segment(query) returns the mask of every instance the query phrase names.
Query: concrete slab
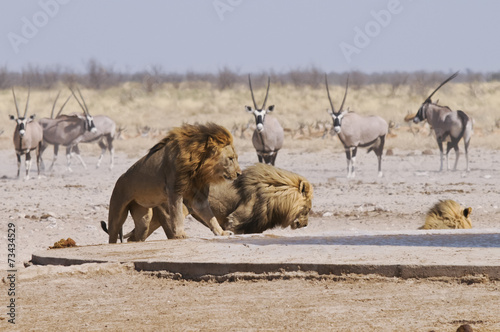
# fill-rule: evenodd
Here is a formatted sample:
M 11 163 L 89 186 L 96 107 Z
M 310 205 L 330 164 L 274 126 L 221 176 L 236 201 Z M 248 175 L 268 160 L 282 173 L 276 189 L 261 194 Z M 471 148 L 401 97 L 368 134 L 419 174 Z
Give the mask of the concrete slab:
M 281 237 L 269 235 L 242 235 L 229 237 L 191 238 L 180 240 L 149 241 L 141 243 L 110 244 L 51 250 L 35 253 L 32 257 L 33 264 L 50 265 L 69 265 L 96 262 L 133 262 L 137 270 L 152 271 L 167 271 L 181 274 L 186 278 L 198 278 L 204 275 L 222 275 L 238 272 L 264 273 L 306 271 L 314 271 L 320 274 L 331 274 L 338 275 L 351 273 L 364 274 L 378 274 L 390 277 L 438 277 L 442 276 L 459 277 L 467 275 L 484 274 L 493 279 L 500 279 L 500 229 L 483 229 L 479 230 L 455 230 L 391 232 L 346 232 L 313 236 L 299 236 Z

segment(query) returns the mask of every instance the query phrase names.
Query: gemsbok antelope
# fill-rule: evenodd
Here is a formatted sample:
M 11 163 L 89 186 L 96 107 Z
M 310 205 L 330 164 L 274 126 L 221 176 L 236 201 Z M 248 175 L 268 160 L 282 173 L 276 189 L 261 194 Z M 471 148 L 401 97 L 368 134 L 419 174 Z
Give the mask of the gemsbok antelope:
M 28 118 L 26 117 L 28 108 L 30 92 L 29 90 L 24 114 L 21 118 L 14 90 L 14 87 L 12 89 L 13 96 L 17 114 L 17 118 L 11 114 L 9 119 L 16 121 L 16 126 L 13 137 L 14 146 L 16 151 L 17 161 L 18 167 L 17 176 L 19 179 L 21 164 L 21 155 L 26 154 L 25 161 L 26 174 L 25 179 L 29 179 L 29 173 L 31 166 L 31 151 L 36 150 L 38 176 L 40 176 L 40 158 L 43 135 L 43 130 L 39 123 L 34 121 L 35 113 Z
M 116 123 L 109 117 L 102 115 L 97 115 L 93 117 L 94 124 L 96 128 L 96 132 L 88 131 L 85 132 L 80 143 L 92 143 L 97 142 L 102 151 L 95 168 L 99 168 L 103 157 L 106 151 L 109 150 L 110 156 L 110 164 L 109 169 L 112 169 L 114 165 L 114 153 L 113 142 L 116 132 Z M 72 151 L 80 158 L 78 159 L 82 161 L 78 144 L 73 146 Z M 70 95 L 57 114 L 56 118 L 60 117 L 61 114 L 64 107 L 72 95 Z M 53 116 L 55 105 L 59 96 L 58 93 L 52 107 L 51 118 L 53 118 Z M 54 153 L 57 154 L 56 149 L 58 149 L 58 145 L 54 145 Z M 87 106 L 84 102 L 84 107 L 89 111 Z M 79 115 L 75 113 L 69 115 Z M 85 114 L 80 114 L 80 116 L 85 116 Z M 84 168 L 86 165 L 83 162 Z
M 83 137 L 80 143 L 92 143 L 97 142 L 97 143 L 101 149 L 101 153 L 97 162 L 96 168 L 99 168 L 103 157 L 107 149 L 110 154 L 110 162 L 109 169 L 112 169 L 114 165 L 114 152 L 113 141 L 115 137 L 116 131 L 116 123 L 110 118 L 106 116 L 102 115 L 97 115 L 92 118 L 97 132 L 88 131 L 83 134 Z M 80 151 L 77 143 L 72 149 L 72 153 L 73 152 L 80 156 Z
M 254 110 L 249 106 L 245 106 L 247 112 L 255 114 L 256 128 L 253 134 L 252 141 L 254 147 L 257 153 L 259 162 L 274 165 L 278 152 L 282 147 L 284 139 L 284 130 L 276 118 L 267 113 L 274 111 L 274 105 L 269 106 L 266 110 L 266 104 L 268 96 L 270 84 L 270 77 L 268 77 L 268 85 L 264 101 L 261 108 L 258 108 L 254 96 L 250 75 L 249 76 L 249 85 L 254 106 Z
M 68 171 L 71 171 L 71 149 L 77 144 L 82 141 L 84 133 L 88 131 L 92 132 L 96 132 L 96 128 L 92 117 L 84 107 L 76 96 L 73 90 L 71 89 L 72 94 L 75 98 L 84 112 L 84 116 L 78 115 L 60 115 L 53 119 L 45 118 L 38 120 L 43 129 L 43 143 L 41 152 L 41 156 L 48 143 L 54 145 L 54 154 L 52 163 L 49 169 L 52 169 L 57 158 L 58 149 L 59 145 L 66 146 L 67 167 Z M 85 168 L 86 166 L 80 155 L 76 154 Z M 83 100 L 80 90 L 78 89 L 80 96 Z M 43 158 L 41 157 L 42 166 L 43 164 Z
M 384 119 L 378 116 L 362 116 L 344 109 L 343 108 L 347 95 L 349 78 L 347 78 L 345 93 L 342 103 L 338 111 L 336 112 L 331 98 L 328 85 L 327 77 L 325 74 L 325 82 L 328 96 L 332 110 L 327 111 L 331 116 L 333 120 L 333 129 L 338 136 L 344 147 L 347 159 L 347 178 L 355 178 L 355 160 L 358 147 L 369 147 L 367 153 L 373 150 L 377 156 L 378 160 L 378 175 L 380 178 L 383 174 L 381 168 L 383 149 L 385 142 L 385 138 L 388 132 L 388 124 Z
M 426 120 L 433 129 L 435 134 L 438 146 L 440 150 L 440 172 L 443 168 L 443 142 L 447 142 L 446 158 L 447 170 L 449 170 L 449 162 L 448 157 L 449 151 L 454 148 L 456 155 L 454 170 L 456 170 L 459 158 L 459 148 L 458 143 L 463 137 L 464 141 L 466 164 L 466 171 L 470 172 L 468 154 L 468 149 L 471 137 L 473 133 L 473 121 L 466 113 L 460 110 L 453 111 L 447 106 L 441 106 L 431 101 L 431 97 L 444 85 L 459 74 L 456 72 L 439 85 L 427 98 L 421 106 L 413 119 L 414 123 Z

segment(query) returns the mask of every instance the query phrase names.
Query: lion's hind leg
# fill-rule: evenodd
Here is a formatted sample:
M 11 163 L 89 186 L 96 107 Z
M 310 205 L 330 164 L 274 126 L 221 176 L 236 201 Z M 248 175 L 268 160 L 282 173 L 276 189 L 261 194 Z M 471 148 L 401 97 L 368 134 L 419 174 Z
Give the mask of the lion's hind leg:
M 110 203 L 108 219 L 108 225 L 109 243 L 116 243 L 120 234 L 121 236 L 122 228 L 124 223 L 127 218 L 129 209 L 127 204 L 122 204 L 122 202 L 116 199 L 116 197 L 112 195 Z
M 145 241 L 145 240 L 149 234 L 148 231 L 153 214 L 153 209 L 144 207 L 140 205 L 133 201 L 129 206 L 130 212 L 135 224 L 134 235 L 134 240 L 139 241 Z
M 182 224 L 181 227 L 177 227 L 174 225 L 170 226 L 169 218 L 164 206 L 158 206 L 152 209 L 153 214 L 148 230 L 146 238 L 148 237 L 156 230 L 160 227 L 163 227 L 168 239 L 182 239 L 187 237 Z M 124 236 L 129 241 L 137 241 L 135 237 L 135 229 L 129 233 Z M 183 204 L 183 214 L 185 218 L 189 213 L 189 212 Z

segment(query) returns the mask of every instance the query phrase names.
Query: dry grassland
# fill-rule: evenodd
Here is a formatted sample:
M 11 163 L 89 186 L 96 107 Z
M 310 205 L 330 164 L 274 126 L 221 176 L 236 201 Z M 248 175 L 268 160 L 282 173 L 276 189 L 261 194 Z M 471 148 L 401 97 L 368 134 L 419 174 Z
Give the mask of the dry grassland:
M 179 84 L 165 84 L 148 94 L 142 85 L 137 83 L 128 83 L 105 90 L 82 90 L 92 115 L 103 114 L 114 119 L 120 127 L 125 128 L 121 140 L 117 142 L 117 150 L 124 151 L 131 156 L 139 156 L 171 128 L 186 123 L 213 121 L 221 124 L 234 131 L 238 150 L 245 151 L 252 148 L 249 138 L 252 130 L 241 131 L 254 118 L 244 110 L 244 106 L 252 103 L 247 85 L 237 85 L 233 89 L 219 90 L 209 83 L 195 82 L 186 82 Z M 331 118 L 326 112 L 329 104 L 324 87 L 313 88 L 271 84 L 268 105 L 276 105 L 274 113 L 286 130 L 285 149 L 298 149 L 307 153 L 327 149 L 342 151 L 341 144 L 334 138 L 322 139 L 325 128 L 331 127 Z M 415 113 L 430 91 L 417 95 L 410 85 L 402 86 L 395 91 L 388 85 L 379 84 L 364 86 L 358 89 L 350 88 L 346 103 L 350 110 L 365 114 L 376 114 L 395 124 L 386 143 L 387 148 L 413 150 L 437 149 L 437 145 L 425 125 L 413 125 L 413 133 L 403 119 L 408 112 Z M 475 124 L 471 147 L 499 149 L 498 136 L 500 132 L 500 82 L 482 83 L 450 83 L 442 88 L 435 96 L 441 105 L 447 105 L 452 109 L 461 109 L 474 118 Z M 60 88 L 62 92 L 59 106 L 69 94 L 69 90 L 62 84 L 57 90 L 31 90 L 29 114 L 36 113 L 38 118 L 49 117 L 53 102 Z M 12 149 L 11 139 L 15 123 L 8 121 L 8 114 L 15 114 L 11 90 L 1 90 L 0 95 L 0 127 L 0 149 Z M 331 90 L 334 105 L 338 107 L 343 96 L 344 87 L 332 85 Z M 17 88 L 18 102 L 23 111 L 27 93 L 26 88 Z M 81 111 L 73 98 L 66 107 L 65 113 Z M 259 104 L 265 94 L 264 87 L 255 90 L 256 99 Z M 81 148 L 98 150 L 97 144 Z M 143 130 L 142 136 L 139 127 Z

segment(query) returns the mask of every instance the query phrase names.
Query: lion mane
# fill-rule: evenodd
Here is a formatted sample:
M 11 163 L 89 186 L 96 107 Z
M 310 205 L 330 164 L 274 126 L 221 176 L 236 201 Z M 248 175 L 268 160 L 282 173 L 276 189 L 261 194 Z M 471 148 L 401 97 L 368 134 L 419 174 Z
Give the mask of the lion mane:
M 241 176 L 234 181 L 232 185 L 236 190 L 239 203 L 234 211 L 227 216 L 227 224 L 222 225 L 224 229 L 230 230 L 238 234 L 257 233 L 279 226 L 283 228 L 290 226 L 294 229 L 307 226 L 308 222 L 308 214 L 312 207 L 313 189 L 310 183 L 301 175 L 269 165 L 260 163 L 246 169 Z
M 177 173 L 175 189 L 179 194 L 188 190 L 203 188 L 208 182 L 215 184 L 225 179 L 216 176 L 218 158 L 222 152 L 222 148 L 226 146 L 233 145 L 233 137 L 227 129 L 213 123 L 209 123 L 205 125 L 194 125 L 186 124 L 181 127 L 172 129 L 167 136 L 149 150 L 148 157 L 163 149 L 166 154 L 175 155 L 175 166 Z
M 115 243 L 129 212 L 135 221 L 134 240 L 143 241 L 149 234 L 148 230 L 153 214 L 154 207 L 163 214 L 160 220 L 168 238 L 185 238 L 184 225 L 183 203 L 202 218 L 203 222 L 217 235 L 229 235 L 230 232 L 223 231 L 209 207 L 208 200 L 209 185 L 222 182 L 226 179 L 233 180 L 241 173 L 234 148 L 232 136 L 226 128 L 213 123 L 208 123 L 204 125 L 195 125 L 185 124 L 181 127 L 172 129 L 164 139 L 150 149 L 148 153 L 125 172 L 117 181 L 111 197 L 108 220 L 109 230 L 109 243 Z
M 222 229 L 238 234 L 261 233 L 268 229 L 279 227 L 285 228 L 289 226 L 293 229 L 304 227 L 308 225 L 308 215 L 312 207 L 313 189 L 310 183 L 303 176 L 269 165 L 260 163 L 249 167 L 233 182 L 226 181 L 216 185 L 211 186 L 208 201 L 213 212 Z M 164 215 L 162 207 L 154 207 L 148 236 L 160 226 Z M 188 207 L 184 212 L 185 217 L 190 214 L 197 220 L 205 224 L 197 213 Z M 135 230 L 124 236 L 131 241 L 135 241 Z
M 420 229 L 468 229 L 472 228 L 470 216 L 472 209 L 471 207 L 465 208 L 458 203 L 452 200 L 441 200 L 433 206 L 427 213 L 425 223 Z

